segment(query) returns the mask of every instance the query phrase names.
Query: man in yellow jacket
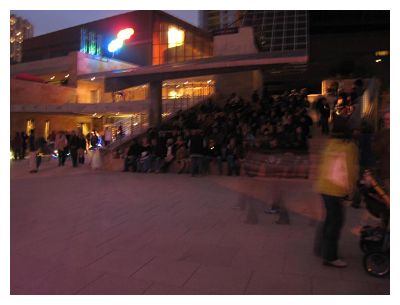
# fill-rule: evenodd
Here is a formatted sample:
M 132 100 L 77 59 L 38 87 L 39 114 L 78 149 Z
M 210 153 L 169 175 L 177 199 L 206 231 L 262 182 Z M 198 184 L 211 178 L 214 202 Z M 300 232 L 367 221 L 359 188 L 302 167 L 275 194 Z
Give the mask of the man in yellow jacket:
M 338 244 L 342 227 L 344 223 L 344 206 L 343 202 L 345 197 L 352 194 L 357 181 L 359 172 L 358 149 L 356 145 L 351 138 L 351 131 L 346 130 L 345 125 L 335 127 L 335 123 L 332 133 L 332 138 L 328 140 L 327 145 L 323 151 L 318 175 L 315 186 L 315 190 L 321 194 L 325 207 L 326 214 L 322 230 L 322 254 L 325 265 L 336 267 L 346 267 L 347 263 L 338 258 Z

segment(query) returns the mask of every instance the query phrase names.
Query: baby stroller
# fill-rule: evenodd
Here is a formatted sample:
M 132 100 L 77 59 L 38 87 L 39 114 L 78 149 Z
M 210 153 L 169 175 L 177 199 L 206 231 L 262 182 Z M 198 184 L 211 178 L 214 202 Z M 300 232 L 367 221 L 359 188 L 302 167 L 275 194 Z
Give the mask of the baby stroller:
M 365 184 L 361 185 L 361 190 L 367 210 L 374 216 L 381 220 L 381 224 L 375 227 L 369 226 L 365 226 L 361 229 L 360 240 L 360 249 L 364 252 L 363 265 L 366 272 L 373 276 L 380 277 L 386 276 L 390 270 L 390 237 L 389 224 L 390 210 L 389 206 L 390 202 L 390 198 L 380 186 L 368 171 L 364 175 Z

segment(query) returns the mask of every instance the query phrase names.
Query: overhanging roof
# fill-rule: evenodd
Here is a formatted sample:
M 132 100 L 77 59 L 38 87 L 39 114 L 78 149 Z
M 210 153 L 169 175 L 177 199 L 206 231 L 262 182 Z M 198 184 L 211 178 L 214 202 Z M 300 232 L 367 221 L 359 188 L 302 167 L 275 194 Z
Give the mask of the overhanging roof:
M 162 65 L 142 67 L 107 72 L 80 76 L 81 79 L 87 79 L 94 76 L 105 78 L 105 89 L 107 92 L 119 90 L 148 83 L 154 81 L 161 81 L 169 79 L 173 79 L 206 75 L 228 73 L 244 71 L 249 71 L 263 68 L 307 63 L 308 57 L 306 51 L 291 51 L 287 52 L 263 53 L 212 57 L 188 62 Z

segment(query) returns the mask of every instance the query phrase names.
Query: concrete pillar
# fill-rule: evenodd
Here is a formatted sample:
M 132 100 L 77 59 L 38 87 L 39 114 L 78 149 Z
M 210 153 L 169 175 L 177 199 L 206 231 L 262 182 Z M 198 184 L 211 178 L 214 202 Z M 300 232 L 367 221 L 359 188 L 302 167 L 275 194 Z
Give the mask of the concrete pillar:
M 149 127 L 157 127 L 161 124 L 162 104 L 162 82 L 160 81 L 152 81 L 149 85 L 149 109 L 148 113 L 149 123 Z

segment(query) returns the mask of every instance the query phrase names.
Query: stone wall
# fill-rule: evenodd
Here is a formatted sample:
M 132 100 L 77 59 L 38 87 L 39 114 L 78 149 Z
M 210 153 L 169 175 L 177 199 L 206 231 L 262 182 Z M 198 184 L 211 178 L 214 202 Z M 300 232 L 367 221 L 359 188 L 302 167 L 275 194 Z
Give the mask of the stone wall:
M 216 86 L 215 86 L 217 94 L 225 97 L 234 92 L 245 99 L 249 99 L 254 90 L 257 90 L 260 95 L 263 81 L 261 72 L 257 70 L 254 71 L 250 71 L 233 73 L 222 74 L 215 77 L 216 81 Z M 214 56 L 223 56 L 245 54 L 252 54 L 259 53 L 254 43 L 253 29 L 250 27 L 245 27 L 243 28 L 239 28 L 239 33 L 215 36 L 213 45 L 214 51 Z
M 214 37 L 213 46 L 213 55 L 216 56 L 237 55 L 240 54 L 253 54 L 258 52 L 258 51 L 254 43 L 254 36 L 252 27 L 242 27 L 244 28 L 239 28 L 239 32 L 234 34 L 219 35 Z
M 75 88 L 50 84 L 41 83 L 16 79 L 10 79 L 10 96 L 11 104 L 54 104 L 75 103 L 77 100 L 77 93 Z
M 118 60 L 90 55 L 85 53 L 76 52 L 77 60 L 77 75 L 80 75 L 94 73 L 110 71 L 114 70 L 134 68 L 138 66 L 136 65 Z

